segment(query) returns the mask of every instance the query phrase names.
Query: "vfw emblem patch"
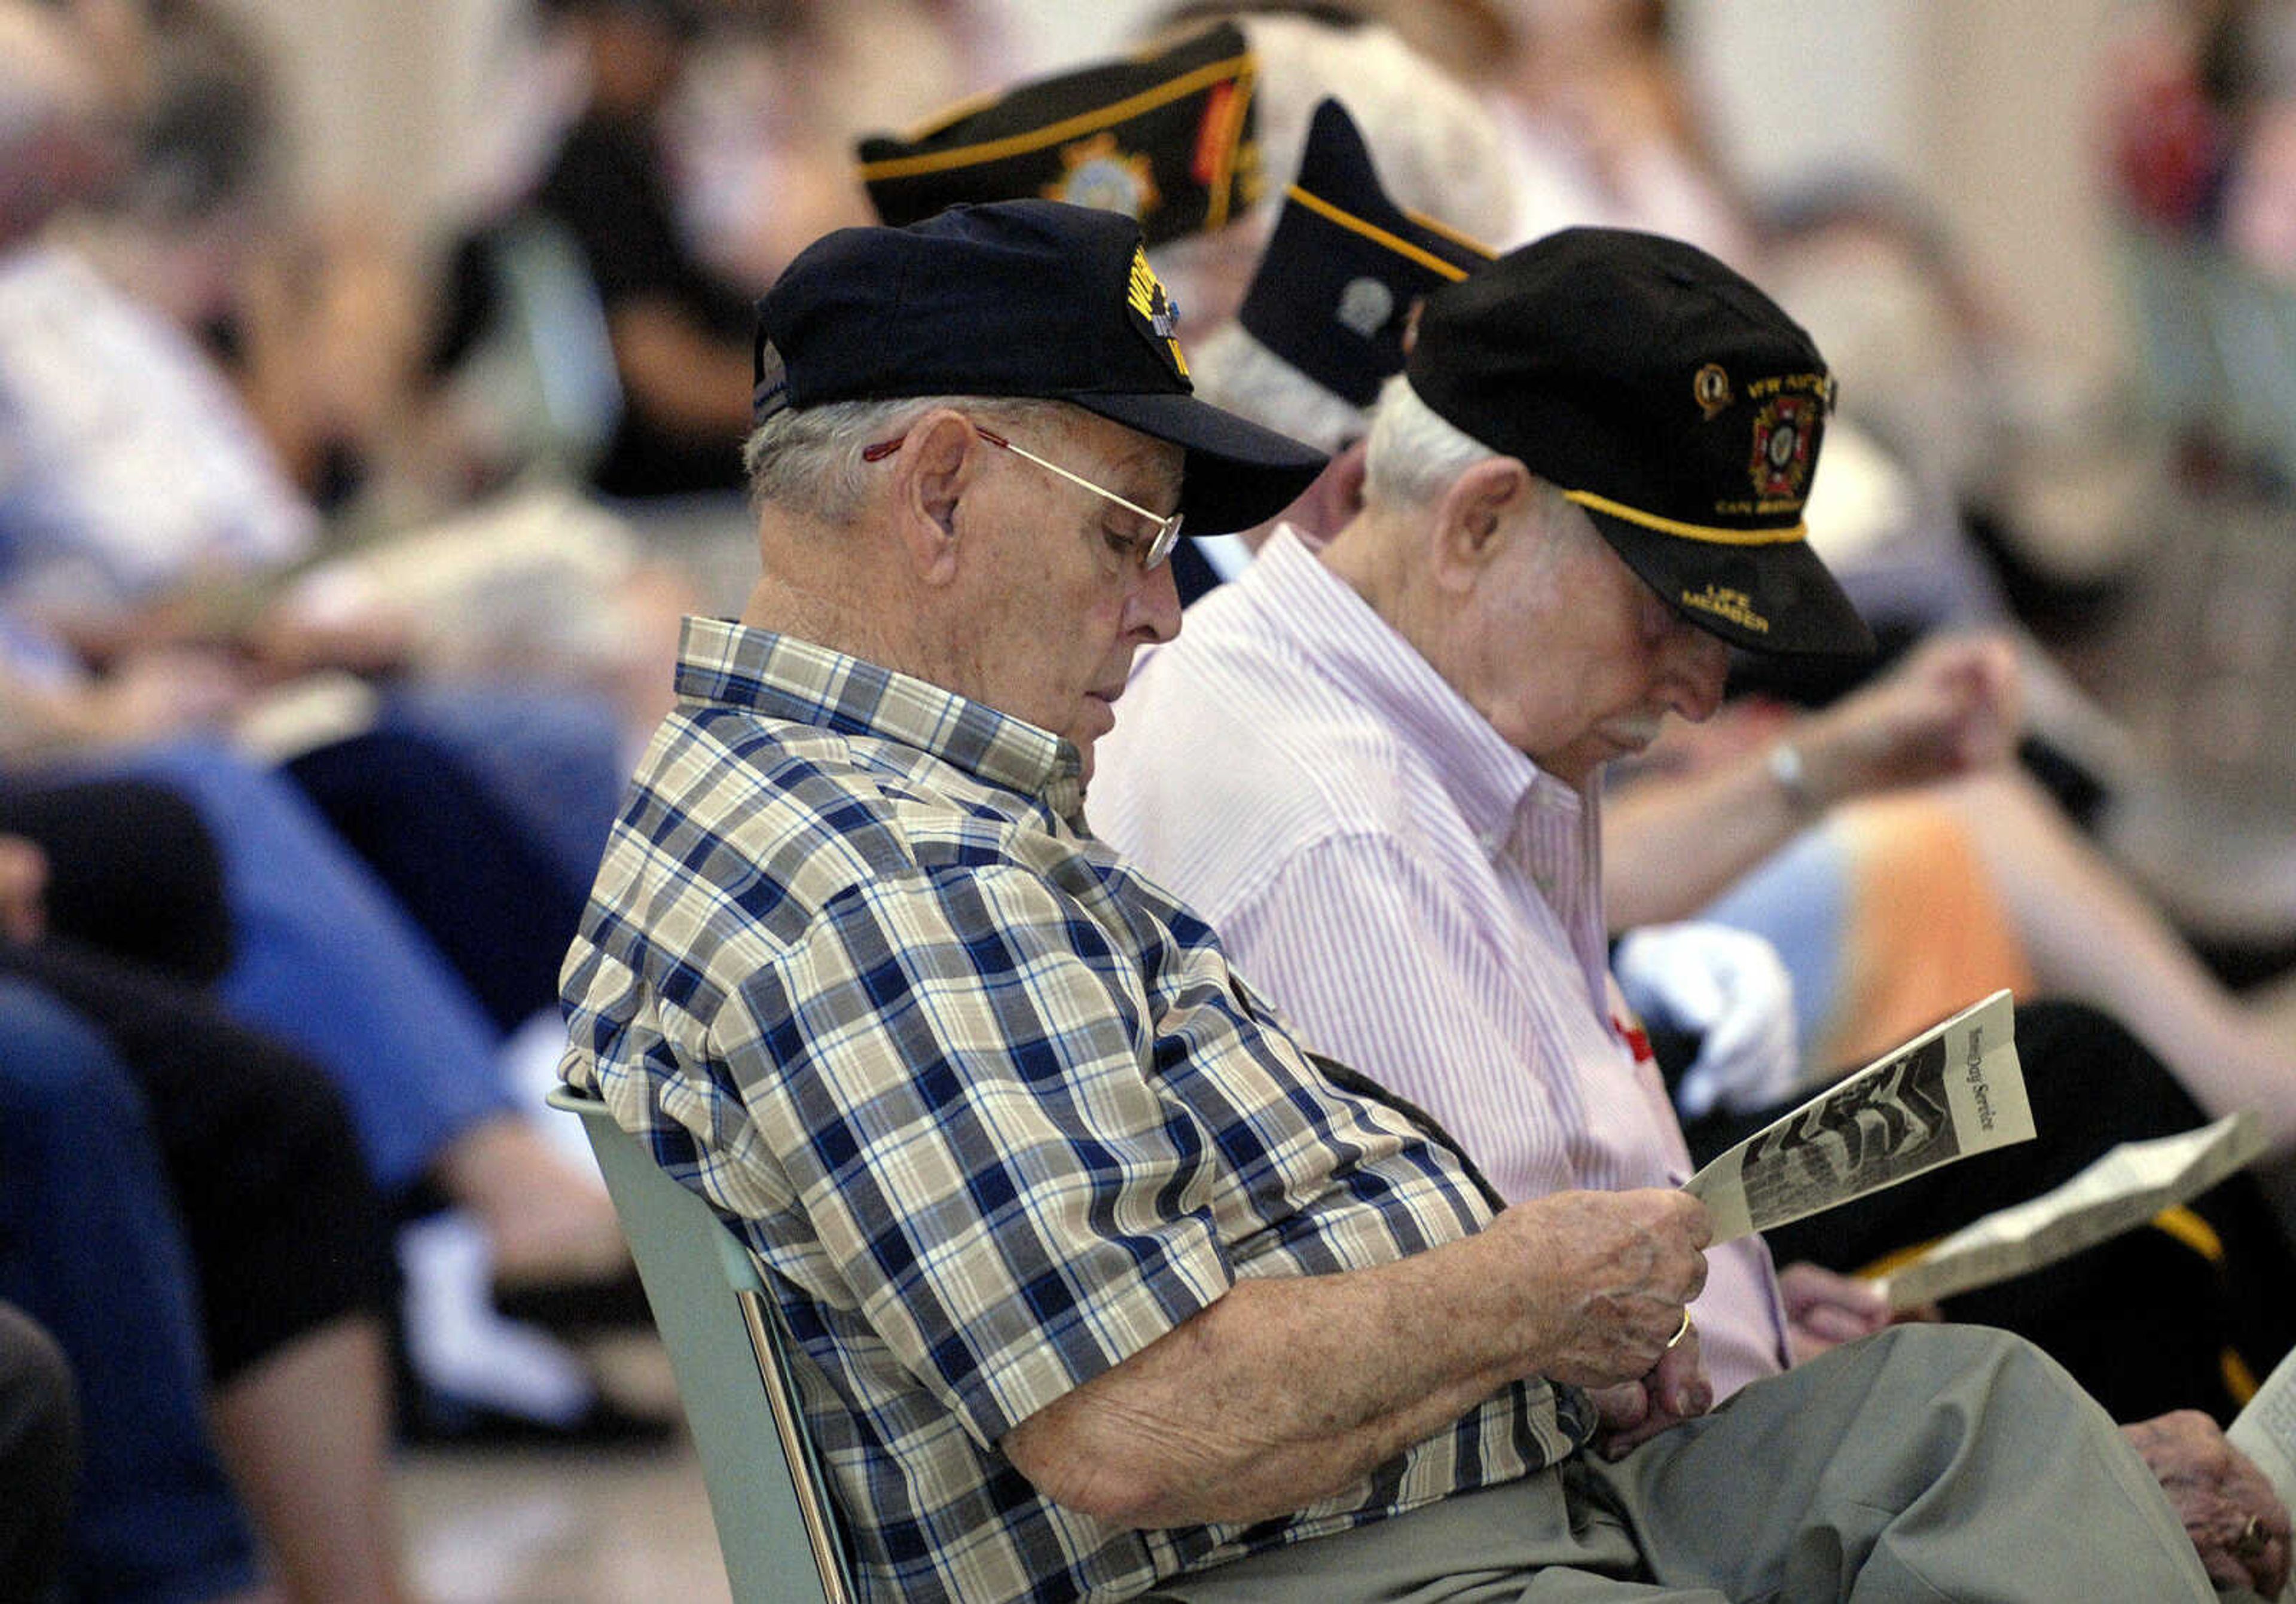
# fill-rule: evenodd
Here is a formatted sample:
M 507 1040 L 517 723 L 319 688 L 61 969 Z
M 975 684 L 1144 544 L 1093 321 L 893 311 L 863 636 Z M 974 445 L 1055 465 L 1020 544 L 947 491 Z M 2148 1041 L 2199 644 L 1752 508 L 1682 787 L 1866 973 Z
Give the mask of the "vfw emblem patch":
M 1816 398 L 1802 395 L 1784 395 L 1770 398 L 1759 408 L 1754 421 L 1751 476 L 1756 495 L 1763 500 L 1800 500 L 1806 492 L 1819 411 Z

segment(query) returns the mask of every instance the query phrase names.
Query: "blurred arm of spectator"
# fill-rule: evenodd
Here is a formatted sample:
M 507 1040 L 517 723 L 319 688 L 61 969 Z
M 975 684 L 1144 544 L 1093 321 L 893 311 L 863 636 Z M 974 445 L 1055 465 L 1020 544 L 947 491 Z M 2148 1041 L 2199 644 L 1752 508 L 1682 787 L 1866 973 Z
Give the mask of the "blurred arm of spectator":
M 163 650 L 134 654 L 108 674 L 83 678 L 46 681 L 0 665 L 0 761 L 36 762 L 91 749 L 132 744 L 221 724 L 246 704 L 249 688 L 245 674 L 217 653 Z
M 1872 1282 L 1805 1260 L 1781 1266 L 1778 1276 L 1780 1295 L 1787 1311 L 1793 1363 L 1800 1364 L 1839 1345 L 1866 1336 L 1900 1321 L 1936 1322 L 1943 1317 L 1936 1305 L 1924 1305 L 1902 1313 L 1895 1312 Z
M 1929 642 L 1883 679 L 1827 708 L 1768 731 L 1751 729 L 1743 716 L 1734 724 L 1737 749 L 1718 761 L 1693 760 L 1686 772 L 1644 771 L 1606 805 L 1605 899 L 1612 930 L 1687 919 L 1833 805 L 1853 798 L 1994 767 L 2011 756 L 2021 724 L 2014 648 L 1997 635 L 1964 635 Z M 1688 744 L 1710 748 L 1718 736 Z
M 413 471 L 427 403 L 421 360 L 430 307 L 419 274 L 406 250 L 370 217 L 346 215 L 282 220 L 240 260 L 226 289 L 229 348 L 221 353 L 250 413 L 295 482 L 321 506 L 334 506 L 377 482 Z
M 46 931 L 45 889 L 48 873 L 47 857 L 37 843 L 18 835 L 0 835 L 0 939 L 20 945 L 37 942 Z
M 696 323 L 684 308 L 664 297 L 639 297 L 624 303 L 609 313 L 608 327 L 627 404 L 648 413 L 664 428 L 697 437 L 737 439 L 750 422 L 752 356 L 745 346 L 733 346 Z
M 2115 196 L 2134 217 L 2172 231 L 2204 229 L 2234 142 L 2230 110 L 2212 89 L 2206 63 L 2218 20 L 2203 14 L 2209 8 L 2169 2 L 2132 7 L 2103 52 L 2098 119 Z

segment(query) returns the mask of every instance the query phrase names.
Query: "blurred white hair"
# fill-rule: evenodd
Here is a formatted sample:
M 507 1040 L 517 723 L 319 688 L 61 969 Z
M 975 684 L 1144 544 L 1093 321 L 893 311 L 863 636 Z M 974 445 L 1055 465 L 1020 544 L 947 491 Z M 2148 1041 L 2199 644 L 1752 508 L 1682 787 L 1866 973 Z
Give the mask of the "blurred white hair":
M 1205 400 L 1333 454 L 1365 433 L 1368 413 L 1318 383 L 1272 351 L 1235 322 L 1219 326 L 1190 356 L 1190 370 L 1197 395 Z
M 1340 97 L 1364 135 L 1387 192 L 1399 207 L 1428 214 L 1477 239 L 1504 238 L 1513 225 L 1515 209 L 1498 126 L 1478 97 L 1382 22 L 1343 28 L 1300 15 L 1244 16 L 1238 21 L 1259 62 L 1258 132 L 1265 184 L 1260 208 L 1271 217 L 1298 168 L 1315 107 L 1327 94 Z

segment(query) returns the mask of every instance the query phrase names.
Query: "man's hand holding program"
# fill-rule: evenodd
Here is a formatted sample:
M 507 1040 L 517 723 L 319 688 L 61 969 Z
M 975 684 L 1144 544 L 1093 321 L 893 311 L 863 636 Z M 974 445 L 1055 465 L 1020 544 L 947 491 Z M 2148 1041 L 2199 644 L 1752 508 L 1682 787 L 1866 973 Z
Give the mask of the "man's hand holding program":
M 1594 1388 L 1639 1379 L 1649 1373 L 1681 1327 L 1682 1314 L 1705 1285 L 1707 1268 L 1702 1251 L 1710 1237 L 1706 1208 L 1685 1192 L 1646 1189 L 1615 1192 L 1573 1191 L 1550 1194 L 1507 1208 L 1492 1228 L 1515 1237 L 1528 1271 L 1521 1283 L 1527 1350 L 1538 1358 L 1538 1371 L 1554 1380 Z

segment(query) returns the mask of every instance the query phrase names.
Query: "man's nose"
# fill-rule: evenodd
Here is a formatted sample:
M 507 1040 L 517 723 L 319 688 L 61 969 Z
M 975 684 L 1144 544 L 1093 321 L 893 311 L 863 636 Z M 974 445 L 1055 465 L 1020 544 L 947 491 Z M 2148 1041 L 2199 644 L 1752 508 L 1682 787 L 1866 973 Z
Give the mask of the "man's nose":
M 1168 560 L 1141 574 L 1128 601 L 1127 631 L 1143 634 L 1148 641 L 1160 643 L 1174 639 L 1181 626 L 1181 610 L 1172 563 Z

